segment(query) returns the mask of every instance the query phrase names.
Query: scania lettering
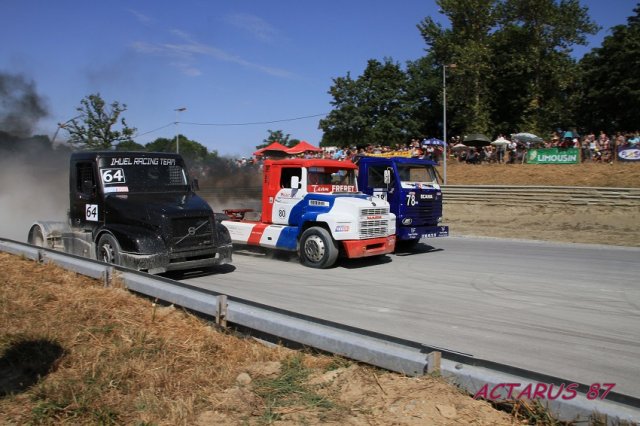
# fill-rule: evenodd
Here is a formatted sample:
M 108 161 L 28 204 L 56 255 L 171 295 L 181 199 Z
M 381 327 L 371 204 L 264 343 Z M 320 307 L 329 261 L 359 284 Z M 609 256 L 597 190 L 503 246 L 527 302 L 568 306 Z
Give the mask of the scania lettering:
M 152 273 L 208 267 L 232 262 L 232 244 L 227 230 L 215 217 L 211 207 L 193 191 L 195 184 L 190 182 L 182 158 L 177 154 L 106 151 L 73 153 L 70 160 L 69 185 L 70 202 L 67 222 L 39 221 L 33 224 L 28 233 L 28 241 L 32 244 Z
M 298 252 L 302 264 L 315 268 L 328 268 L 334 264 L 340 254 L 348 258 L 357 258 L 392 253 L 395 248 L 395 217 L 386 201 L 358 192 L 355 172 L 357 168 L 352 162 L 317 159 L 290 159 L 286 160 L 266 160 L 263 165 L 262 212 L 243 209 L 224 210 L 229 218 L 221 223 L 229 230 L 233 244 L 254 246 Z

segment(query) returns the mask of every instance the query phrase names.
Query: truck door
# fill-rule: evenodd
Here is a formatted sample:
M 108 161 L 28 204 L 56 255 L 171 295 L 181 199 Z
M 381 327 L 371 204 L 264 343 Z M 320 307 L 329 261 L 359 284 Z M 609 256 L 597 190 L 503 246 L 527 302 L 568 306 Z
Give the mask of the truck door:
M 306 188 L 306 184 L 303 185 L 302 174 L 302 167 L 284 167 L 281 169 L 280 182 L 280 189 L 275 197 L 272 213 L 272 223 L 286 225 L 298 225 L 299 218 L 302 212 L 302 207 L 301 202 L 307 193 Z
M 84 229 L 89 230 L 104 222 L 104 216 L 103 205 L 100 201 L 98 194 L 98 186 L 93 162 L 78 162 L 73 166 L 70 187 L 70 210 L 69 214 L 71 223 L 74 227 L 81 227 Z
M 377 165 L 369 164 L 367 170 L 367 179 L 366 184 L 367 188 L 360 188 L 365 192 L 374 196 L 390 202 L 394 195 L 396 180 L 394 171 L 392 167 L 387 165 Z M 385 182 L 385 174 L 387 174 L 388 183 Z

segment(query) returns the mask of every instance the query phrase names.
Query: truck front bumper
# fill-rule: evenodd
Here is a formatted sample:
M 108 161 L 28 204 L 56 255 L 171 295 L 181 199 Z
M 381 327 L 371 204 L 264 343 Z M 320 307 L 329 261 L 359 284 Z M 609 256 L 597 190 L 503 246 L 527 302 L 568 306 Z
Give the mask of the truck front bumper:
M 150 255 L 127 253 L 121 253 L 121 265 L 133 269 L 145 271 L 151 274 L 157 274 L 175 270 L 184 270 L 210 267 L 220 265 L 231 263 L 232 259 L 232 244 L 220 245 L 216 250 L 204 250 L 170 254 L 169 253 L 149 254 Z
M 392 236 L 359 240 L 347 240 L 341 241 L 347 258 L 358 258 L 392 253 L 395 249 L 396 238 L 394 234 Z
M 417 240 L 423 238 L 428 238 L 445 237 L 449 236 L 449 230 L 448 226 L 420 226 L 416 227 L 404 226 L 399 226 L 396 231 L 397 238 L 400 240 Z

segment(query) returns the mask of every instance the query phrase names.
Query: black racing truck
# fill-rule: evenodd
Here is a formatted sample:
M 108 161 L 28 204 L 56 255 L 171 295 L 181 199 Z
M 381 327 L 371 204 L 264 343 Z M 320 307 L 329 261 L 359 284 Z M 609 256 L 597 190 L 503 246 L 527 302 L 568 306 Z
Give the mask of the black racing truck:
M 80 152 L 71 154 L 69 176 L 69 190 L 70 202 L 67 222 L 37 221 L 29 230 L 28 241 L 32 244 L 156 274 L 168 271 L 200 268 L 230 263 L 232 256 L 232 244 L 228 231 L 216 218 L 209 204 L 194 193 L 198 183 L 190 180 L 182 158 L 179 154 L 112 151 Z

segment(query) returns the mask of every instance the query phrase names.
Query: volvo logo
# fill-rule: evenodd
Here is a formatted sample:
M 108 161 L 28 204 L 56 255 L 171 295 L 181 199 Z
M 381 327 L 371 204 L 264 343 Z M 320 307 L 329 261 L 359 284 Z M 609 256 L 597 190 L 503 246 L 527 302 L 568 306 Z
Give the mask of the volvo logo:
M 188 237 L 191 237 L 197 234 L 195 233 L 206 224 L 209 222 L 205 220 L 196 227 L 189 227 L 187 230 L 187 234 L 185 235 L 181 238 L 174 244 L 179 244 Z

